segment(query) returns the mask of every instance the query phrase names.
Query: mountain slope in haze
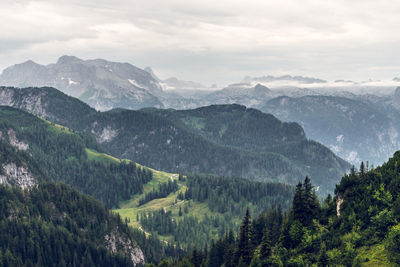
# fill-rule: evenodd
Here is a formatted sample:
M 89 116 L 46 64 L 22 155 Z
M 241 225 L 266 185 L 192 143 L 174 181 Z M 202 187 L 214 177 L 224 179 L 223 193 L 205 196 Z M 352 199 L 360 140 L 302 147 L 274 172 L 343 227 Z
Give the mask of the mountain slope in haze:
M 306 140 L 303 130 L 297 124 L 284 124 L 269 115 L 237 105 L 213 106 L 191 111 L 154 110 L 150 109 L 138 111 L 126 110 L 114 110 L 107 112 L 97 112 L 86 105 L 50 88 L 38 88 L 16 89 L 3 87 L 0 91 L 1 99 L 0 104 L 12 105 L 37 114 L 56 123 L 62 123 L 72 129 L 93 134 L 109 154 L 121 158 L 127 158 L 156 169 L 182 173 L 208 173 L 218 175 L 241 177 L 263 181 L 277 181 L 293 184 L 306 175 L 311 175 L 323 192 L 334 186 L 340 176 L 349 169 L 349 165 L 320 144 Z M 209 120 L 208 126 L 216 128 L 211 115 L 215 113 L 216 121 L 226 120 L 224 124 L 225 129 L 201 129 L 204 120 Z M 281 140 L 277 146 L 268 140 Z M 42 103 L 39 108 L 33 103 Z M 182 121 L 179 114 L 187 118 Z M 258 125 L 263 127 L 254 132 Z M 220 133 L 224 138 L 217 138 Z M 55 106 L 50 103 L 59 103 Z
M 329 96 L 318 96 L 314 95 L 297 98 L 281 96 L 268 101 L 259 109 L 272 114 L 285 121 L 295 121 L 300 123 L 304 128 L 307 134 L 311 139 L 316 140 L 326 145 L 341 157 L 354 164 L 359 165 L 362 160 L 369 161 L 375 164 L 379 164 L 396 150 L 396 148 L 400 148 L 400 139 L 399 141 L 400 125 L 398 119 L 398 113 L 388 105 L 385 106 L 378 103 L 374 103 L 367 99 L 351 99 L 343 97 Z
M 393 93 L 392 104 L 395 108 L 400 110 L 400 87 L 397 87 L 394 94 Z
M 164 107 L 158 97 L 163 94 L 162 89 L 158 82 L 148 72 L 127 63 L 120 63 L 112 62 L 100 59 L 92 60 L 84 60 L 71 56 L 62 56 L 55 64 L 51 64 L 44 66 L 31 61 L 26 62 L 12 66 L 4 70 L 0 77 L 0 84 L 8 86 L 26 87 L 33 86 L 49 86 L 57 88 L 67 94 L 78 98 L 99 110 L 108 110 L 116 107 L 136 109 L 144 107 Z
M 323 84 L 328 82 L 325 80 L 320 79 L 311 77 L 297 76 L 285 75 L 279 76 L 275 76 L 267 75 L 269 76 L 253 77 L 245 77 L 242 81 L 242 82 L 247 83 L 259 83 L 278 82 L 282 82 L 286 83 L 295 82 L 302 84 Z
M 269 99 L 273 97 L 272 91 L 268 88 L 262 85 L 258 84 L 252 86 L 246 83 L 241 83 L 237 84 L 233 84 L 227 87 L 208 94 L 202 97 L 200 103 L 208 105 L 215 104 L 240 104 L 244 105 L 248 107 L 255 107 L 260 104 L 262 100 Z

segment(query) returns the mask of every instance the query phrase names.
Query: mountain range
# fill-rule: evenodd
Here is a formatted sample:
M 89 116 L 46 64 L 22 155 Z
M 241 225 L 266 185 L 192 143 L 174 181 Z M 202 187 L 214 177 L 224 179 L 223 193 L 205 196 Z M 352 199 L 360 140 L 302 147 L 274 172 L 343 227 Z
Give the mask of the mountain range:
M 400 147 L 400 122 L 398 118 L 399 112 L 391 107 L 373 103 L 367 100 L 352 99 L 344 97 L 332 96 L 311 95 L 296 98 L 284 96 L 267 101 L 260 109 L 273 114 L 285 121 L 297 121 L 303 126 L 306 132 L 309 137 L 326 145 L 336 153 L 348 161 L 354 163 L 359 163 L 364 160 L 368 160 L 370 163 L 381 164 L 383 156 L 390 157 L 394 150 Z
M 13 107 L 0 106 L 0 205 L 0 257 L 4 265 L 72 265 L 83 264 L 87 266 L 140 266 L 146 263 L 167 264 L 166 260 L 177 266 L 211 262 L 243 264 L 243 233 L 248 229 L 251 233 L 246 246 L 253 244 L 246 262 L 253 265 L 262 262 L 270 264 L 299 265 L 315 264 L 392 266 L 398 264 L 400 252 L 396 245 L 400 235 L 398 220 L 400 214 L 398 193 L 400 152 L 396 153 L 388 162 L 379 167 L 368 170 L 364 166 L 345 175 L 335 189 L 333 197 L 329 194 L 321 205 L 308 178 L 296 185 L 290 210 L 285 214 L 279 206 L 286 208 L 293 193 L 292 187 L 281 184 L 258 183 L 240 179 L 206 176 L 186 176 L 164 173 L 99 152 L 103 148 L 91 136 L 45 120 Z M 253 132 L 222 130 L 219 126 L 247 108 L 237 105 L 223 105 L 183 111 L 148 109 L 143 112 L 188 124 L 216 143 L 241 146 L 258 151 L 263 144 L 257 137 L 263 128 L 251 129 L 251 119 L 246 126 Z M 269 143 L 281 146 L 287 143 L 295 146 L 301 137 L 302 128 L 298 125 L 283 124 L 271 115 L 250 108 L 249 112 L 264 118 L 277 132 L 286 132 L 284 141 L 273 131 L 268 137 Z M 127 201 L 120 201 L 121 207 L 113 212 L 108 211 L 103 204 L 81 192 L 85 191 L 105 204 L 108 199 L 100 196 L 122 193 L 122 187 L 113 192 L 115 185 L 121 182 L 124 173 L 130 176 L 124 186 L 138 177 L 139 170 L 147 171 Z M 252 220 L 248 210 L 241 223 L 237 218 L 247 206 L 255 213 L 269 209 Z M 71 98 L 52 88 L 32 88 L 45 96 L 46 89 L 69 99 Z M 189 253 L 179 250 L 178 244 L 190 244 Z M 29 103 L 22 100 L 25 89 L 8 88 L 8 90 L 20 90 L 19 103 Z M 237 229 L 237 238 L 232 230 L 224 234 L 228 226 Z M 195 248 L 210 243 L 202 253 Z M 107 184 L 99 196 L 99 183 Z M 178 189 L 165 189 L 167 185 L 175 184 Z M 253 141 L 239 142 L 246 136 Z M 235 128 L 244 123 L 240 117 Z M 80 179 L 73 178 L 77 169 Z M 210 242 L 211 237 L 218 238 L 216 242 Z M 212 109 L 223 109 L 222 114 Z M 117 213 L 125 217 L 124 223 Z M 160 195 L 165 190 L 172 193 Z M 174 262 L 181 258 L 181 263 Z
M 40 87 L 45 86 L 54 87 L 71 96 L 78 98 L 97 110 L 104 111 L 116 108 L 135 109 L 150 107 L 161 108 L 190 109 L 217 104 L 238 104 L 272 114 L 283 121 L 299 123 L 304 129 L 308 137 L 323 144 L 352 164 L 359 165 L 362 160 L 375 164 L 380 164 L 399 147 L 399 135 L 400 123 L 398 119 L 400 110 L 400 89 L 395 90 L 397 80 L 393 79 L 390 85 L 377 81 L 356 82 L 344 80 L 338 80 L 332 83 L 319 78 L 287 75 L 275 76 L 246 77 L 239 83 L 235 83 L 223 88 L 210 88 L 197 82 L 183 81 L 177 78 L 160 79 L 151 68 L 141 69 L 130 64 L 107 61 L 102 59 L 90 60 L 82 60 L 72 56 L 62 56 L 55 64 L 41 65 L 30 61 L 12 66 L 4 70 L 0 77 L 0 85 L 20 87 Z M 324 110 L 324 102 L 331 111 L 329 113 Z M 367 123 L 372 125 L 366 131 Z
M 26 88 L 0 87 L 0 245 L 0 262 L 7 266 L 69 266 L 81 264 L 87 266 L 140 266 L 149 263 L 178 266 L 223 265 L 242 266 L 281 265 L 285 266 L 330 265 L 394 265 L 400 263 L 400 249 L 396 245 L 400 239 L 399 169 L 400 151 L 380 167 L 373 167 L 400 146 L 398 135 L 400 130 L 400 88 L 382 94 L 360 93 L 353 91 L 328 91 L 329 82 L 315 78 L 292 76 L 245 78 L 241 83 L 208 93 L 202 84 L 171 78 L 161 81 L 150 68 L 142 70 L 131 65 L 100 60 L 82 60 L 72 57 L 63 57 L 55 64 L 42 66 L 31 61 L 6 69 L 0 77 L 4 84 L 18 83 Z M 370 159 L 357 170 L 335 153 L 354 163 Z M 44 80 L 51 81 L 46 87 L 26 86 L 34 82 L 39 86 Z M 355 82 L 337 81 L 338 85 L 347 83 L 358 86 Z M 198 92 L 181 94 L 184 88 Z M 322 196 L 327 196 L 322 204 L 317 199 Z M 250 214 L 262 213 L 252 220 Z M 62 91 L 48 86 L 63 87 Z M 266 86 L 275 82 L 277 87 Z
M 55 64 L 51 64 L 44 66 L 31 61 L 18 64 L 4 70 L 0 78 L 2 84 L 22 87 L 31 86 L 50 86 L 55 87 L 72 96 L 77 97 L 99 110 L 107 110 L 116 106 L 128 108 L 136 108 L 152 106 L 159 107 L 164 106 L 155 95 L 162 94 L 162 89 L 156 80 L 147 72 L 132 65 L 125 63 L 117 63 L 99 59 L 95 60 L 84 60 L 71 56 L 64 56 L 59 58 Z
M 316 142 L 308 140 L 301 126 L 295 123 L 283 123 L 273 116 L 238 105 L 215 105 L 192 110 L 174 110 L 144 109 L 139 111 L 120 109 L 103 112 L 96 111 L 83 102 L 68 96 L 53 88 L 30 88 L 22 89 L 4 87 L 0 89 L 0 104 L 12 106 L 22 109 L 58 124 L 64 125 L 74 130 L 87 133 L 95 137 L 107 153 L 119 158 L 126 158 L 155 169 L 181 173 L 204 173 L 217 175 L 241 177 L 260 181 L 281 182 L 293 184 L 307 175 L 311 176 L 322 193 L 332 189 L 340 176 L 348 170 L 350 165 L 335 155 L 327 148 Z

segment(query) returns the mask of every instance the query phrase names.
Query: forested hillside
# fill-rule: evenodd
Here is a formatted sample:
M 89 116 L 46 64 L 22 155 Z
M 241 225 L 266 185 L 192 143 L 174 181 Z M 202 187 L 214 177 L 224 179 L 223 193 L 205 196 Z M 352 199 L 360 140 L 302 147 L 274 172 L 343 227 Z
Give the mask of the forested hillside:
M 314 183 L 320 187 L 324 193 L 327 188 L 333 189 L 338 180 L 337 178 L 344 174 L 337 170 L 344 170 L 348 164 L 333 154 L 330 150 L 316 142 L 307 139 L 303 129 L 298 123 L 283 123 L 272 115 L 263 113 L 255 109 L 249 109 L 244 106 L 238 105 L 214 105 L 191 110 L 163 110 L 149 109 L 148 112 L 155 113 L 167 118 L 172 121 L 179 123 L 220 145 L 233 148 L 252 153 L 257 158 L 261 157 L 269 159 L 268 171 L 279 169 L 274 174 L 284 181 L 293 184 L 307 175 L 313 178 Z M 270 157 L 275 154 L 278 155 L 302 174 L 298 179 L 295 174 L 291 177 L 283 177 L 278 173 L 283 171 L 281 162 Z M 260 179 L 253 175 L 256 180 L 263 180 L 263 174 Z
M 298 124 L 281 122 L 272 116 L 253 109 L 247 109 L 243 106 L 233 105 L 211 106 L 189 111 L 157 110 L 114 110 L 107 112 L 98 112 L 81 102 L 51 88 L 33 88 L 19 89 L 2 87 L 0 91 L 1 98 L 0 104 L 11 105 L 31 112 L 56 123 L 60 123 L 72 129 L 93 135 L 109 154 L 121 158 L 127 158 L 153 168 L 170 172 L 208 174 L 239 177 L 268 182 L 281 182 L 294 184 L 307 175 L 313 178 L 321 193 L 332 191 L 339 177 L 350 168 L 349 164 L 336 156 L 328 149 L 318 143 L 307 140 L 303 130 Z
M 7 187 L 0 184 L 0 262 L 6 266 L 69 266 L 73 265 L 96 266 L 132 266 L 136 264 L 143 264 L 145 259 L 143 253 L 135 241 L 134 235 L 128 227 L 121 221 L 119 217 L 110 213 L 101 205 L 93 199 L 82 195 L 65 185 L 47 184 L 41 184 L 30 191 L 23 191 L 17 187 Z
M 98 144 L 90 135 L 74 132 L 62 126 L 56 125 L 38 118 L 32 115 L 17 109 L 9 107 L 0 107 L 0 131 L 2 134 L 2 138 L 20 149 L 30 153 L 46 175 L 55 181 L 61 181 L 69 184 L 80 191 L 93 196 L 105 204 L 109 207 L 117 206 L 119 201 L 128 199 L 134 194 L 142 192 L 143 184 L 152 179 L 152 173 L 145 169 L 137 167 L 135 163 L 116 159 L 112 160 L 103 160 L 100 153 L 96 152 L 103 150 Z
M 140 245 L 144 250 L 146 257 L 157 261 L 164 255 L 175 255 L 176 251 L 171 248 L 165 248 L 159 244 L 158 237 L 177 248 L 189 249 L 198 246 L 203 246 L 222 235 L 230 228 L 236 230 L 247 206 L 256 214 L 270 207 L 279 207 L 286 210 L 293 192 L 293 186 L 256 182 L 235 178 L 191 175 L 185 176 L 157 171 L 134 163 L 128 160 L 121 160 L 100 152 L 102 147 L 89 135 L 75 132 L 65 127 L 48 122 L 23 111 L 10 107 L 0 107 L 0 163 L 2 167 L 0 175 L 1 183 L 28 188 L 32 188 L 46 181 L 64 182 L 84 193 L 92 195 L 109 207 L 121 207 L 116 210 L 126 222 L 136 228 L 142 228 L 135 236 L 136 240 L 145 240 Z M 143 235 L 147 233 L 147 240 Z
M 388 162 L 377 168 L 368 170 L 363 163 L 358 171 L 354 169 L 349 174 L 344 176 L 336 188 L 334 198 L 330 195 L 320 204 L 318 200 L 312 185 L 308 178 L 298 184 L 295 191 L 291 207 L 288 213 L 273 209 L 252 218 L 251 213 L 247 212 L 241 223 L 240 230 L 237 236 L 232 233 L 227 233 L 224 237 L 213 243 L 207 253 L 202 250 L 193 250 L 190 257 L 178 263 L 172 264 L 178 266 L 222 266 L 309 266 L 313 265 L 320 266 L 398 266 L 400 262 L 400 250 L 398 245 L 400 240 L 400 200 L 399 196 L 400 180 L 400 152 L 397 152 Z
M 68 266 L 73 265 L 96 266 L 131 266 L 148 262 L 159 262 L 162 258 L 169 257 L 175 258 L 181 253 L 179 249 L 172 247 L 160 242 L 156 237 L 146 235 L 141 231 L 130 228 L 115 214 L 108 211 L 105 206 L 94 199 L 78 192 L 67 185 L 48 183 L 58 179 L 51 177 L 45 168 L 35 160 L 26 143 L 16 139 L 16 133 L 11 131 L 3 132 L 7 127 L 6 123 L 2 121 L 0 144 L 0 266 Z M 7 108 L 10 114 L 17 115 L 15 109 Z M 31 115 L 21 112 L 23 116 L 33 117 L 33 122 L 36 118 Z M 14 116 L 16 122 L 21 118 Z M 4 109 L 0 115 L 4 115 Z

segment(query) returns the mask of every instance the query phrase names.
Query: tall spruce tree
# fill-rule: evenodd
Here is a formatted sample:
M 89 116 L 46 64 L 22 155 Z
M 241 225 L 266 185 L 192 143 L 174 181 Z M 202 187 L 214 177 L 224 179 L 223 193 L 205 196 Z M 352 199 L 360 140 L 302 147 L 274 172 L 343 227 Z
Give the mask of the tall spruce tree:
M 239 260 L 241 258 L 244 264 L 249 265 L 251 260 L 252 255 L 251 242 L 252 229 L 251 228 L 251 218 L 249 209 L 246 209 L 246 214 L 241 224 L 240 228 L 237 255 Z
M 303 182 L 305 183 L 299 182 L 296 188 L 295 193 L 293 199 L 291 213 L 291 219 L 299 221 L 303 226 L 307 226 L 311 225 L 313 219 L 315 218 L 319 211 L 319 205 L 318 200 L 310 180 L 307 176 Z
M 300 181 L 296 186 L 295 193 L 293 199 L 291 213 L 291 219 L 293 220 L 297 220 L 301 222 L 304 221 L 304 217 L 306 213 L 306 210 L 304 204 L 304 191 L 302 182 Z
M 320 253 L 319 253 L 318 257 L 318 261 L 317 263 L 318 267 L 324 267 L 328 266 L 329 260 L 326 249 L 326 246 L 324 242 L 321 245 Z
M 271 256 L 271 238 L 270 231 L 266 228 L 263 236 L 260 248 L 260 259 L 263 260 Z

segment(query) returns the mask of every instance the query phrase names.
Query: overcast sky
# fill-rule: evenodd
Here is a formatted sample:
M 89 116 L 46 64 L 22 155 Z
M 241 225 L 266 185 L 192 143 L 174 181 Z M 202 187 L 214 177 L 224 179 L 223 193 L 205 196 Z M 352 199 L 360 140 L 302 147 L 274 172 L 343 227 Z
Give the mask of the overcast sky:
M 400 1 L 392 0 L 371 1 L 367 0 L 278 0 L 239 0 L 179 0 L 88 0 L 50 1 L 0 0 L 0 69 L 31 59 L 42 64 L 52 63 L 64 54 L 77 56 L 85 59 L 100 58 L 131 63 L 139 67 L 151 66 L 161 78 L 175 76 L 182 79 L 199 81 L 208 84 L 215 83 L 222 84 L 240 81 L 246 75 L 255 76 L 273 74 L 307 75 L 329 80 L 344 79 L 364 80 L 369 79 L 390 79 L 400 75 Z

